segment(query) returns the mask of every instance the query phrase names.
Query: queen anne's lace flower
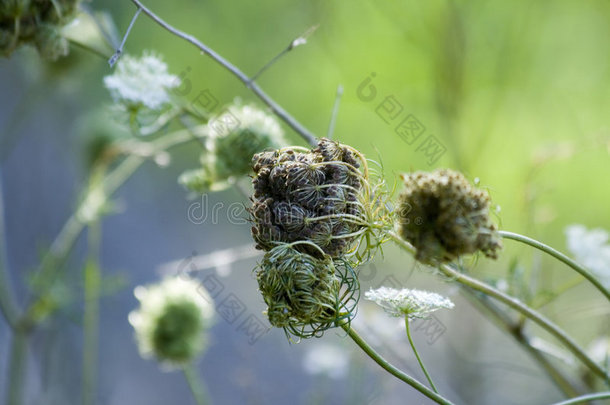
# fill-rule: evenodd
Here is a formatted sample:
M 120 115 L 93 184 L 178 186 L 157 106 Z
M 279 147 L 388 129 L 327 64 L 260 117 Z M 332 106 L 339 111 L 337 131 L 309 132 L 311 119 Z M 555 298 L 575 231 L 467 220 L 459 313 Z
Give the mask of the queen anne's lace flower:
M 143 357 L 155 357 L 166 366 L 175 366 L 191 361 L 203 350 L 205 342 L 205 332 L 209 328 L 214 312 L 213 300 L 203 286 L 199 285 L 195 280 L 181 276 L 164 279 L 161 283 L 147 286 L 139 286 L 135 288 L 134 294 L 140 303 L 140 308 L 130 313 L 128 318 L 130 323 L 134 328 L 139 351 Z
M 145 53 L 141 58 L 137 58 L 125 55 L 120 59 L 113 74 L 104 78 L 104 83 L 115 101 L 124 105 L 129 109 L 135 109 L 144 106 L 152 110 L 159 110 L 171 100 L 168 91 L 180 84 L 180 79 L 176 76 L 168 73 L 167 65 L 156 55 L 149 53 Z
M 577 260 L 599 278 L 603 285 L 610 288 L 610 254 L 609 233 L 600 228 L 589 230 L 583 225 L 576 224 L 567 227 L 565 231 L 567 238 L 567 247 Z
M 450 309 L 454 307 L 453 301 L 438 294 L 420 290 L 410 289 L 404 289 L 398 290 L 393 288 L 383 287 L 374 290 L 372 289 L 365 293 L 365 298 L 375 302 L 383 308 L 386 312 L 392 316 L 399 317 L 406 316 L 410 318 L 422 318 L 435 311 L 444 308 Z

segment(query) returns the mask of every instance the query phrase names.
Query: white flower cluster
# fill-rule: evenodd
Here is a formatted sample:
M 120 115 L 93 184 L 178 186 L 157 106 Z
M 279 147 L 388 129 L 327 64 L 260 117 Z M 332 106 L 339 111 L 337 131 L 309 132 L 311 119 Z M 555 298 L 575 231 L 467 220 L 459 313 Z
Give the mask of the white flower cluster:
M 410 318 L 422 318 L 439 309 L 445 308 L 450 309 L 454 307 L 453 302 L 446 298 L 438 294 L 420 290 L 410 289 L 404 289 L 398 290 L 393 288 L 383 287 L 374 290 L 372 289 L 365 293 L 365 298 L 375 302 L 383 308 L 389 315 L 397 317 L 406 316 Z
M 179 77 L 168 73 L 168 67 L 158 56 L 145 52 L 141 58 L 137 58 L 125 55 L 120 59 L 113 74 L 104 78 L 104 84 L 111 94 L 115 102 L 124 104 L 127 108 L 137 108 L 144 106 L 152 110 L 159 110 L 171 100 L 168 91 L 180 85 Z
M 595 229 L 589 230 L 583 225 L 576 224 L 567 227 L 565 231 L 567 238 L 567 246 L 570 251 L 578 262 L 584 266 L 597 276 L 603 285 L 610 288 L 610 254 L 609 233 L 602 229 Z
M 177 361 L 164 354 L 160 354 L 159 343 L 155 341 L 162 319 L 168 312 L 168 308 L 183 307 L 186 312 L 191 308 L 196 310 L 191 312 L 196 314 L 195 322 L 189 323 L 198 325 L 198 330 L 193 333 L 189 331 L 182 336 L 178 336 L 166 344 L 186 346 L 189 353 L 195 355 L 203 349 L 204 343 L 203 334 L 210 324 L 215 311 L 213 300 L 205 288 L 196 281 L 185 276 L 167 278 L 156 284 L 145 286 L 137 286 L 134 290 L 134 294 L 140 303 L 139 309 L 131 312 L 128 317 L 129 323 L 133 326 L 140 354 L 146 358 L 155 356 L 161 361 L 170 366 Z
M 247 129 L 259 134 L 263 134 L 271 140 L 272 144 L 282 146 L 286 144 L 284 137 L 284 133 L 276 118 L 272 115 L 252 105 L 240 105 L 239 99 L 220 116 L 214 117 L 209 120 L 208 127 L 209 142 L 207 146 L 213 152 L 215 148 L 215 139 L 228 135 L 227 128 L 231 132 Z

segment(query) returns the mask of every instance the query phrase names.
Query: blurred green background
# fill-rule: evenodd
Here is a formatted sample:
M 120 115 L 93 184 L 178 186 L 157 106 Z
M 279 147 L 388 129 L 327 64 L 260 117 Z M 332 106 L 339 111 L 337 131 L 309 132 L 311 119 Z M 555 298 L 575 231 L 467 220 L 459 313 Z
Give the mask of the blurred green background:
M 305 46 L 296 48 L 276 63 L 258 81 L 262 88 L 317 136 L 325 136 L 338 84 L 344 88 L 334 136 L 383 164 L 386 178 L 392 185 L 400 172 L 448 167 L 458 169 L 490 191 L 501 228 L 527 234 L 565 251 L 565 226 L 576 223 L 610 230 L 610 5 L 608 1 L 493 2 L 489 1 L 395 1 L 335 0 L 234 2 L 185 0 L 175 1 L 146 0 L 146 6 L 178 28 L 197 37 L 248 74 L 253 74 L 309 27 L 320 24 Z M 111 71 L 104 59 L 73 47 L 70 56 L 53 64 L 40 61 L 32 49 L 22 49 L 9 60 L 0 59 L 0 150 L 13 283 L 19 296 L 25 296 L 27 275 L 37 261 L 37 248 L 52 239 L 73 208 L 86 177 L 84 147 L 96 130 L 83 125 L 83 117 L 111 102 L 101 79 Z M 136 305 L 130 290 L 138 283 L 156 281 L 154 270 L 161 263 L 249 242 L 248 228 L 227 223 L 193 225 L 184 216 L 189 203 L 175 180 L 179 173 L 198 164 L 196 148 L 178 147 L 167 170 L 148 164 L 119 193 L 125 204 L 125 213 L 104 222 L 104 260 L 110 273 L 126 274 L 130 286 L 101 304 L 109 311 L 103 321 L 117 335 L 112 345 L 121 345 L 138 360 L 125 316 Z M 392 246 L 373 263 L 380 272 L 362 287 L 377 286 L 389 273 L 410 287 L 425 288 L 449 294 L 459 304 L 452 312 L 438 315 L 448 329 L 441 341 L 421 349 L 434 373 L 458 404 L 538 404 L 560 399 L 561 395 L 509 337 L 503 335 L 429 271 L 413 272 L 414 264 Z M 225 344 L 210 349 L 211 363 L 236 371 L 224 380 L 203 360 L 204 374 L 225 388 L 209 388 L 217 403 L 242 403 L 230 391 L 261 383 L 263 393 L 253 403 L 287 403 L 294 394 L 298 403 L 345 403 L 348 384 L 324 400 L 305 394 L 322 383 L 303 374 L 295 355 L 318 342 L 288 346 L 281 331 L 271 331 L 266 343 L 249 346 L 235 337 L 235 330 L 219 321 L 214 333 Z M 174 37 L 142 14 L 127 41 L 125 52 L 136 55 L 151 49 L 163 56 L 173 74 L 185 73 L 194 86 L 187 100 L 207 88 L 223 105 L 237 98 L 258 102 L 243 84 L 191 45 Z M 608 329 L 608 305 L 589 285 L 582 282 L 543 310 L 585 346 Z M 527 288 L 552 289 L 575 277 L 566 267 L 507 240 L 500 261 L 477 260 L 475 274 L 493 283 L 505 277 L 511 261 L 518 259 Z M 99 403 L 122 403 L 142 396 L 141 390 L 164 391 L 161 396 L 148 392 L 147 403 L 164 403 L 177 397 L 192 401 L 176 376 L 160 374 L 150 362 L 139 369 L 141 382 L 130 390 L 112 378 L 126 363 L 101 365 L 102 385 Z M 237 265 L 226 282 L 243 296 L 254 313 L 263 309 L 250 273 L 255 260 Z M 88 4 L 92 10 L 109 12 L 122 36 L 136 9 L 128 0 L 94 1 Z M 78 342 L 80 337 L 69 312 L 38 336 L 44 341 L 53 330 L 57 339 Z M 410 113 L 426 130 L 412 145 L 394 132 L 397 124 Z M 404 386 L 392 385 L 374 403 L 403 403 L 406 391 L 416 404 L 423 400 Z M 43 362 L 38 356 L 39 370 L 29 387 L 31 403 L 45 403 Z M 446 152 L 432 162 L 418 146 L 432 134 Z M 403 110 L 388 124 L 377 110 L 390 95 Z M 1 320 L 0 378 L 7 375 L 8 332 Z M 363 101 L 357 90 L 370 75 L 377 94 L 372 101 Z M 70 398 L 70 373 L 56 381 L 57 399 Z M 211 201 L 247 201 L 232 190 L 210 196 Z M 273 380 L 279 377 L 293 382 L 274 388 Z M 292 143 L 305 144 L 285 126 Z M 368 364 L 367 379 L 376 372 L 375 365 Z M 63 336 L 65 324 L 73 325 L 69 337 Z M 112 353 L 115 346 L 104 346 L 101 353 Z M 77 258 L 83 255 L 84 245 L 76 248 Z M 390 378 L 375 374 L 375 382 Z M 78 353 L 69 358 L 79 365 Z M 302 380 L 290 380 L 289 371 Z

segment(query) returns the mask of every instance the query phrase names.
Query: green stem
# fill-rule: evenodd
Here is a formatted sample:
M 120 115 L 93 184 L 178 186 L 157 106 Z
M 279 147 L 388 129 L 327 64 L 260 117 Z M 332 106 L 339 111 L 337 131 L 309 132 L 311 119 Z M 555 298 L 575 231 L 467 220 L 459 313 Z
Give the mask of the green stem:
M 13 334 L 8 372 L 9 373 L 7 387 L 7 405 L 19 405 L 23 403 L 23 385 L 26 372 L 27 352 L 27 332 L 19 329 L 17 329 Z
M 204 405 L 209 403 L 208 396 L 202 382 L 196 367 L 191 363 L 183 367 L 183 372 L 186 380 L 193 395 L 198 405 Z
M 80 213 L 83 207 L 82 202 L 77 209 L 67 221 L 43 258 L 36 275 L 36 284 L 44 288 L 50 286 L 60 270 L 59 264 L 63 261 L 69 252 L 87 224 L 80 219 Z M 109 198 L 147 159 L 136 155 L 131 155 L 126 158 L 102 180 L 99 186 L 103 188 L 103 194 Z M 186 130 L 180 130 L 151 142 L 152 155 L 178 145 L 192 140 L 192 135 Z M 35 303 L 39 297 L 30 304 L 30 308 L 37 304 Z M 95 188 L 90 192 L 96 192 Z M 86 198 L 82 201 L 86 203 Z
M 602 399 L 610 399 L 610 392 L 601 392 L 599 393 L 585 395 L 560 402 L 553 404 L 554 405 L 570 405 L 584 403 L 590 401 Z
M 588 270 L 567 256 L 551 247 L 529 237 L 515 233 L 506 231 L 499 231 L 499 233 L 503 238 L 518 241 L 540 250 L 550 255 L 564 263 L 576 271 L 591 283 L 610 301 L 610 291 L 604 287 L 598 279 Z
M 371 358 L 384 369 L 397 378 L 403 381 L 437 403 L 445 405 L 452 405 L 452 402 L 451 402 L 430 389 L 412 377 L 408 375 L 391 364 L 371 347 L 348 323 L 343 323 L 341 326 L 355 343 Z
M 94 221 L 89 228 L 89 258 L 85 266 L 84 273 L 84 304 L 83 327 L 83 401 L 83 405 L 91 405 L 96 402 L 98 357 L 99 341 L 99 303 L 101 276 L 99 264 L 99 254 L 101 234 L 100 231 L 100 225 L 98 221 Z
M 523 329 L 520 322 L 515 322 L 503 311 L 498 307 L 487 297 L 466 286 L 461 286 L 466 295 L 467 299 L 481 311 L 488 315 L 496 324 L 510 334 L 523 349 L 531 355 L 531 356 L 547 374 L 555 384 L 566 396 L 570 397 L 580 395 L 577 390 L 564 374 L 537 349 L 531 345 L 530 340 Z
M 484 283 L 463 274 L 446 264 L 442 264 L 437 268 L 445 275 L 461 284 L 488 295 L 494 298 L 519 312 L 536 323 L 552 335 L 558 340 L 595 374 L 601 378 L 608 384 L 610 381 L 608 374 L 594 361 L 585 352 L 569 335 L 550 320 L 544 316 L 523 303 L 519 300 L 496 289 Z M 389 235 L 400 247 L 412 254 L 415 252 L 415 248 L 392 231 Z
M 9 326 L 13 329 L 17 326 L 19 315 L 19 310 L 12 292 L 10 285 L 8 273 L 8 263 L 5 246 L 4 221 L 3 191 L 2 174 L 0 170 L 0 310 L 3 314 Z
M 410 329 L 409 320 L 408 316 L 405 316 L 405 323 L 407 336 L 412 349 L 421 368 L 434 392 L 438 393 L 438 391 L 432 380 L 432 379 L 422 361 L 416 348 L 411 336 Z

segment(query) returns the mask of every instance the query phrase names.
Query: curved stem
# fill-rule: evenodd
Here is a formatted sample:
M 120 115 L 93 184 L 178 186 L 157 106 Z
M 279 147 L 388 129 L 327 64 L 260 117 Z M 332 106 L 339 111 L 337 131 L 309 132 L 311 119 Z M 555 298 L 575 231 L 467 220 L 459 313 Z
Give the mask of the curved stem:
M 268 95 L 242 71 L 212 49 L 205 45 L 194 37 L 179 30 L 170 25 L 147 8 L 138 0 L 132 0 L 132 2 L 156 23 L 174 35 L 192 44 L 205 54 L 207 54 L 215 61 L 235 76 L 257 96 L 281 119 L 303 138 L 307 142 L 313 146 L 317 146 L 317 138 Z
M 610 392 L 601 392 L 599 393 L 585 395 L 560 402 L 553 404 L 554 405 L 571 405 L 583 403 L 590 401 L 602 399 L 610 399 Z
M 371 347 L 348 323 L 342 323 L 341 326 L 355 343 L 371 358 L 384 369 L 397 378 L 408 384 L 426 396 L 439 404 L 448 405 L 452 405 L 452 402 L 451 402 L 430 389 L 412 377 L 408 375 L 391 364 Z
M 550 361 L 539 350 L 532 346 L 529 336 L 524 331 L 521 323 L 513 321 L 505 312 L 491 301 L 490 298 L 466 286 L 461 285 L 462 290 L 465 294 L 466 298 L 482 312 L 488 315 L 490 319 L 512 336 L 519 345 L 537 362 L 541 369 L 545 371 L 549 377 L 562 392 L 568 397 L 572 397 L 580 395 L 577 389 L 567 377 Z
M 209 403 L 208 396 L 202 384 L 202 382 L 198 372 L 196 368 L 193 364 L 189 364 L 183 367 L 183 372 L 193 396 L 196 401 L 198 405 L 204 405 Z
M 439 393 L 421 359 L 412 339 L 410 331 L 409 319 L 408 316 L 405 316 L 405 323 L 407 336 L 412 349 L 421 368 L 434 392 Z
M 441 264 L 438 268 L 442 273 L 454 280 L 473 289 L 488 295 L 494 298 L 519 312 L 536 323 L 552 335 L 558 340 L 595 374 L 601 378 L 608 384 L 610 380 L 607 372 L 588 356 L 584 350 L 564 331 L 543 315 L 524 304 L 519 300 L 496 289 L 484 283 L 463 274 L 446 264 Z M 414 254 L 415 248 L 395 233 L 390 231 L 389 235 L 399 246 L 410 253 Z
M 564 254 L 545 244 L 529 237 L 515 233 L 506 231 L 499 231 L 499 233 L 503 238 L 518 241 L 540 250 L 550 255 L 566 264 L 581 275 L 591 283 L 610 301 L 610 291 L 604 287 L 598 279 L 585 268 Z

